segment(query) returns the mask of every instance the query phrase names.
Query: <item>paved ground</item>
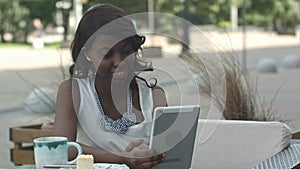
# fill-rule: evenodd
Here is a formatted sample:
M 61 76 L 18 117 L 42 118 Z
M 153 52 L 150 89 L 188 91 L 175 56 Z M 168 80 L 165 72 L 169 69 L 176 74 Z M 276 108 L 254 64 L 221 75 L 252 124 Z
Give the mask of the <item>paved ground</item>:
M 23 101 L 31 90 L 32 87 L 28 86 L 20 76 L 24 77 L 30 83 L 38 86 L 55 87 L 59 81 L 61 81 L 59 69 L 56 66 L 59 65 L 61 56 L 63 56 L 64 63 L 68 65 L 69 61 L 69 54 L 67 50 L 47 50 L 45 49 L 37 50 L 23 48 L 19 49 L 0 49 L 0 77 L 1 81 L 0 96 L 0 144 L 2 145 L 0 149 L 0 167 L 7 167 L 12 165 L 10 162 L 9 149 L 13 146 L 9 139 L 9 135 L 8 131 L 9 127 L 38 123 L 45 121 L 45 116 L 24 111 L 23 105 Z M 289 125 L 295 130 L 300 130 L 300 85 L 300 68 L 294 69 L 288 69 L 279 67 L 279 72 L 272 74 L 263 74 L 255 72 L 253 69 L 259 60 L 266 57 L 274 59 L 279 65 L 283 57 L 290 54 L 296 54 L 300 55 L 300 48 L 299 37 L 291 36 L 278 36 L 274 34 L 255 32 L 249 32 L 247 36 L 247 44 L 248 48 L 247 55 L 247 63 L 248 67 L 251 71 L 251 75 L 258 78 L 258 82 L 259 92 L 261 96 L 265 97 L 269 102 L 278 89 L 282 86 L 276 99 L 273 106 L 276 110 L 276 116 L 292 121 Z M 232 48 L 241 59 L 242 54 L 242 42 L 240 33 L 235 33 L 231 35 L 232 43 Z M 216 32 L 213 32 L 208 35 L 210 39 L 220 42 L 220 45 L 224 44 L 228 47 L 228 41 L 221 41 L 221 39 L 228 39 L 228 34 L 224 34 Z M 171 46 L 165 43 L 162 50 L 177 51 L 177 46 Z M 197 32 L 192 33 L 193 38 L 191 42 L 193 46 L 198 43 Z

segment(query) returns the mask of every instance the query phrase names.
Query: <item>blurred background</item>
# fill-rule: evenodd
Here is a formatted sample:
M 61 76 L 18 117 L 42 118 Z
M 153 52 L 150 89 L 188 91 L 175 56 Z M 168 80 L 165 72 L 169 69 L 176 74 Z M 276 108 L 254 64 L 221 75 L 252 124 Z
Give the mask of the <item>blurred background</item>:
M 286 34 L 295 35 L 299 21 L 299 12 L 300 0 L 263 0 L 265 1 L 255 0 L 250 1 L 244 0 L 187 0 L 141 0 L 137 1 L 131 0 L 120 1 L 116 0 L 53 0 L 49 1 L 43 0 L 0 0 L 0 7 L 1 11 L 0 20 L 0 24 L 1 45 L 5 43 L 20 43 L 27 44 L 32 42 L 32 36 L 42 36 L 43 34 L 64 35 L 50 40 L 44 39 L 45 43 L 54 43 L 51 41 L 70 41 L 69 35 L 72 35 L 83 12 L 96 3 L 111 3 L 125 10 L 128 14 L 151 11 L 172 14 L 183 18 L 195 25 L 215 25 L 216 27 L 235 31 L 240 29 L 245 24 L 261 28 L 266 31 L 273 31 L 279 34 Z M 164 29 L 164 31 L 170 30 L 170 25 L 161 26 L 163 21 L 156 17 L 154 25 L 154 29 Z M 148 27 L 152 25 L 142 25 Z
M 70 47 L 74 32 L 79 21 L 85 11 L 96 3 L 110 3 L 123 9 L 126 13 L 131 14 L 146 12 L 159 12 L 173 15 L 183 18 L 191 24 L 177 23 L 149 15 L 147 21 L 133 20 L 136 24 L 138 32 L 159 32 L 163 34 L 173 35 L 181 40 L 154 34 L 145 45 L 145 47 L 157 47 L 162 50 L 157 53 L 156 59 L 166 59 L 179 56 L 189 50 L 189 46 L 200 46 L 203 35 L 210 41 L 215 43 L 224 50 L 234 53 L 238 58 L 243 69 L 247 70 L 256 82 L 258 88 L 257 92 L 262 96 L 263 102 L 270 104 L 274 114 L 273 119 L 286 122 L 295 132 L 300 131 L 300 16 L 300 0 L 154 0 L 11 0 L 0 0 L 0 136 L 0 167 L 9 167 L 14 165 L 11 161 L 11 150 L 14 146 L 10 139 L 9 128 L 13 127 L 48 122 L 52 123 L 55 110 L 55 98 L 58 85 L 63 79 L 68 78 L 68 67 L 71 63 Z

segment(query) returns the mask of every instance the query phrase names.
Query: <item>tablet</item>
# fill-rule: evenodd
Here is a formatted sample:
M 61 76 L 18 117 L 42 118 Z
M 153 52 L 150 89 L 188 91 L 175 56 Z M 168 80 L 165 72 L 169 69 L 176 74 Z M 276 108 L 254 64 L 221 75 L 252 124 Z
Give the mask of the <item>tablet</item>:
M 200 108 L 198 105 L 191 105 L 187 106 L 182 106 L 160 107 L 156 108 L 154 112 L 151 134 L 149 148 L 158 150 L 166 153 L 166 157 L 165 161 L 156 166 L 155 169 L 171 169 L 169 168 L 178 169 L 189 169 L 191 165 L 193 150 L 197 127 Z

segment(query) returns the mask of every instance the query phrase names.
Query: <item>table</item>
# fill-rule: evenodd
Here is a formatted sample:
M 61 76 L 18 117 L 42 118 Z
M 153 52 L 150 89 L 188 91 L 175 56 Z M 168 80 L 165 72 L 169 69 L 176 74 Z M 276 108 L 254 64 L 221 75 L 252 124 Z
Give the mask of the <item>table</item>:
M 266 160 L 261 163 L 253 168 L 254 169 L 300 169 L 300 139 L 293 139 L 291 142 L 290 146 L 283 150 L 277 154 Z M 12 168 L 15 169 L 35 169 L 35 166 L 33 165 L 25 165 L 23 166 L 19 166 Z
M 23 165 L 19 166 L 17 166 L 10 168 L 13 169 L 36 169 L 35 165 Z
M 300 141 L 298 138 L 297 140 L 293 139 L 291 142 L 290 146 L 280 152 L 279 153 L 264 161 L 252 169 L 300 169 Z
M 94 169 L 100 168 L 119 169 L 129 169 L 129 167 L 127 165 L 123 164 L 115 164 L 101 163 L 97 163 L 95 164 L 94 165 Z M 17 166 L 10 169 L 36 169 L 35 165 L 25 165 L 21 166 Z

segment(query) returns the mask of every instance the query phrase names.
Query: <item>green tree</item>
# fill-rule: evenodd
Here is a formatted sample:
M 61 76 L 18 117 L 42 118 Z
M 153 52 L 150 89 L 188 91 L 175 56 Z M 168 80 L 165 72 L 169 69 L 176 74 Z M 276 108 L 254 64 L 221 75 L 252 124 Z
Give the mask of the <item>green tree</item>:
M 183 17 L 183 15 L 185 8 L 185 3 L 186 5 L 187 15 L 185 19 L 189 21 L 194 24 L 206 24 L 210 23 L 209 16 L 210 10 L 209 12 L 209 7 L 211 4 L 208 0 L 202 1 L 204 0 L 156 0 L 155 3 L 155 11 L 157 12 L 161 12 L 175 15 L 179 17 Z
M 88 0 L 88 1 L 84 6 L 84 11 L 85 11 L 90 7 L 98 3 L 107 3 L 112 4 L 123 9 L 127 14 L 130 14 L 143 12 L 147 12 L 148 8 L 148 1 L 146 0 Z
M 58 0 L 27 0 L 25 1 L 20 1 L 20 4 L 30 10 L 30 12 L 29 16 L 31 20 L 37 18 L 41 19 L 42 23 L 45 25 L 49 23 L 53 23 L 54 19 L 54 15 L 56 11 L 57 10 L 55 5 Z
M 1 0 L 0 3 L 0 12 L 1 10 L 0 17 L 0 29 L 1 41 L 5 43 L 4 34 L 7 33 L 11 33 L 13 36 L 13 42 L 16 42 L 18 33 L 23 30 L 24 31 L 27 25 L 29 18 L 28 20 L 29 14 L 29 10 L 25 7 L 19 4 L 19 0 Z
M 299 16 L 300 14 L 298 8 L 297 10 L 298 3 L 294 0 L 252 0 L 250 4 L 247 16 L 247 20 L 250 24 L 259 26 L 270 27 L 275 31 L 279 33 L 294 33 L 294 30 L 297 23 L 299 23 Z
M 232 3 L 238 7 L 239 19 L 238 17 L 239 24 L 242 24 L 242 8 L 243 0 L 154 0 L 155 8 L 155 12 L 160 12 L 172 14 L 183 18 L 184 4 L 186 2 L 188 11 L 187 20 L 196 25 L 203 24 L 210 24 L 219 25 L 224 22 L 229 23 L 230 21 L 230 12 Z M 246 0 L 246 5 L 247 11 L 246 16 L 247 24 L 262 27 L 269 27 L 278 32 L 287 32 L 298 23 L 299 24 L 299 8 L 298 0 Z M 147 0 L 88 0 L 88 2 L 85 6 L 85 10 L 95 3 L 110 3 L 120 7 L 130 14 L 133 13 L 146 12 L 148 8 Z M 156 25 L 166 23 L 158 18 L 156 21 Z M 174 28 L 170 28 L 171 25 L 165 25 L 166 31 Z
M 27 1 L 22 1 L 22 3 L 21 4 L 27 7 L 30 11 L 30 19 L 32 20 L 38 18 L 40 19 L 43 25 L 46 25 L 51 24 L 55 26 L 56 26 L 55 19 L 55 14 L 57 11 L 57 10 L 61 10 L 63 17 L 63 26 L 65 31 L 64 32 L 64 39 L 66 42 L 69 29 L 69 20 L 70 12 L 73 8 L 72 7 L 73 0 L 49 0 L 51 1 L 41 0 L 38 1 L 34 0 L 29 0 Z M 62 2 L 66 2 L 72 5 L 69 8 L 65 9 L 62 8 L 58 9 L 57 9 L 56 4 L 58 1 Z
M 274 14 L 272 20 L 272 28 L 279 33 L 283 33 L 294 34 L 295 32 L 295 27 L 297 23 L 298 21 L 299 23 L 299 16 L 300 14 L 298 10 L 297 12 L 297 5 L 296 1 L 292 0 L 282 0 L 280 1 L 276 1 L 275 5 L 275 9 L 273 12 Z

